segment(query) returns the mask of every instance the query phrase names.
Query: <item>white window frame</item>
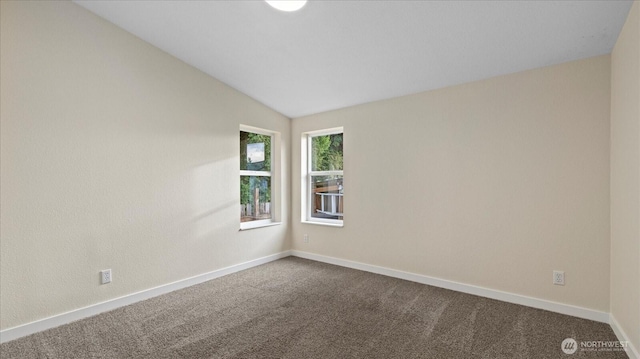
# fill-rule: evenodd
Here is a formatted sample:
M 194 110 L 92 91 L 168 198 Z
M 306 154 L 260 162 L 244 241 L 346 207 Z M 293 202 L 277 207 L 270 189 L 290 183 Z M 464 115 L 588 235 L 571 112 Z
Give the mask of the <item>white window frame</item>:
M 343 219 L 331 219 L 311 217 L 311 204 L 313 203 L 312 194 L 312 186 L 311 182 L 312 176 L 328 176 L 339 175 L 344 177 L 344 162 L 343 165 L 343 170 L 323 171 L 312 171 L 311 164 L 312 166 L 312 138 L 315 137 L 336 134 L 344 134 L 344 127 L 338 127 L 334 128 L 326 129 L 316 131 L 304 132 L 302 135 L 301 157 L 302 183 L 301 187 L 302 191 L 301 196 L 301 223 L 315 224 L 338 227 L 344 227 L 344 212 Z
M 281 164 L 281 137 L 279 132 L 264 129 L 246 125 L 240 125 L 238 133 L 238 141 L 240 132 L 247 132 L 271 136 L 271 171 L 263 171 L 239 170 L 238 185 L 240 185 L 240 178 L 243 176 L 265 176 L 271 178 L 271 219 L 258 220 L 246 222 L 240 222 L 240 230 L 245 230 L 271 226 L 280 224 L 282 196 L 281 180 L 282 176 L 280 172 L 282 167 Z M 238 199 L 238 209 L 237 213 L 240 213 L 240 202 Z

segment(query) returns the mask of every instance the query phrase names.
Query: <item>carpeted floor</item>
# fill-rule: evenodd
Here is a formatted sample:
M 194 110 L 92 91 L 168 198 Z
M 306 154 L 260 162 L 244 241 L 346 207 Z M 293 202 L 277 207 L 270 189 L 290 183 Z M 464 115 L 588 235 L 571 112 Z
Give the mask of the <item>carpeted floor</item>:
M 0 345 L 0 358 L 297 358 L 602 358 L 628 358 L 624 352 L 589 352 L 580 350 L 568 356 L 562 352 L 560 345 L 565 338 L 573 338 L 577 341 L 616 341 L 616 337 L 608 325 L 369 273 L 293 257 L 289 257 L 267 264 L 7 343 Z

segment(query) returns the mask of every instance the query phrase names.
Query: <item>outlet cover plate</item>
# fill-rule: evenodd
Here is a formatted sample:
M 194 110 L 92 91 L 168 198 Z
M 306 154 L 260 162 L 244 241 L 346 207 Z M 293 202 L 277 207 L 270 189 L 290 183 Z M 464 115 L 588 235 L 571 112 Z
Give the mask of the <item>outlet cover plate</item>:
M 111 269 L 105 269 L 107 270 L 103 270 L 100 272 L 101 278 L 101 284 L 106 284 L 111 282 L 112 280 L 112 276 Z

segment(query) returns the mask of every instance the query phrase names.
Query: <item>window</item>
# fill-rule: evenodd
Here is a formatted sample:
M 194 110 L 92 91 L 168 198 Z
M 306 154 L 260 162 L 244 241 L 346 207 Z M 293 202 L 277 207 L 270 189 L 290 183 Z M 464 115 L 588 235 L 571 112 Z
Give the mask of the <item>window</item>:
M 274 195 L 277 186 L 274 182 L 278 179 L 274 176 L 275 158 L 274 153 L 276 133 L 241 125 L 240 134 L 240 229 L 246 229 L 269 225 L 275 222 L 276 209 L 275 205 L 276 199 Z
M 303 221 L 342 226 L 344 217 L 344 200 L 343 147 L 343 128 L 337 128 L 328 130 L 306 133 L 302 141 L 306 143 L 306 156 L 303 156 L 303 168 L 307 167 L 304 186 L 306 192 L 303 198 L 303 208 L 307 209 Z

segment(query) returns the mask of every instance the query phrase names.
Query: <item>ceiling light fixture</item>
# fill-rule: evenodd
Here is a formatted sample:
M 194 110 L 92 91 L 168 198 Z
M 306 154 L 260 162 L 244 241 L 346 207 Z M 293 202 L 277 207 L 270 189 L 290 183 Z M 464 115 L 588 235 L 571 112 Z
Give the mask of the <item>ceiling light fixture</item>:
M 283 11 L 290 12 L 296 11 L 302 8 L 306 4 L 307 0 L 265 0 L 268 4 L 276 9 Z

